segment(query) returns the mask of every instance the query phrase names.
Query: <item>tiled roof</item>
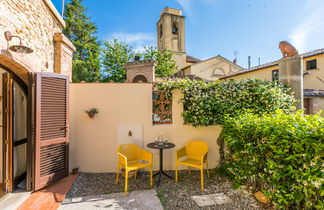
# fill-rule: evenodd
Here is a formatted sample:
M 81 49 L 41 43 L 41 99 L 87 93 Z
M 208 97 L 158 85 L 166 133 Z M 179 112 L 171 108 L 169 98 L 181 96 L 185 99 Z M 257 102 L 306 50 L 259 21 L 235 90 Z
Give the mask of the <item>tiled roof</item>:
M 186 56 L 186 62 L 192 63 L 196 63 L 201 62 L 201 60 L 193 57 L 191 56 Z
M 304 58 L 305 58 L 318 55 L 323 54 L 324 54 L 324 48 L 320 49 L 319 49 L 305 53 L 301 54 L 300 56 Z
M 269 67 L 273 66 L 278 65 L 279 61 L 280 60 L 276 60 L 276 61 L 271 62 L 256 66 L 252 67 L 249 69 L 243 69 L 238 72 L 228 75 L 227 75 L 221 78 L 226 78 L 242 74 L 255 71 L 261 69 L 268 67 Z M 322 54 L 324 54 L 324 48 L 320 49 L 319 49 L 305 53 L 300 54 L 300 58 L 301 57 L 305 58 Z
M 304 89 L 304 96 L 324 96 L 324 90 L 307 89 Z

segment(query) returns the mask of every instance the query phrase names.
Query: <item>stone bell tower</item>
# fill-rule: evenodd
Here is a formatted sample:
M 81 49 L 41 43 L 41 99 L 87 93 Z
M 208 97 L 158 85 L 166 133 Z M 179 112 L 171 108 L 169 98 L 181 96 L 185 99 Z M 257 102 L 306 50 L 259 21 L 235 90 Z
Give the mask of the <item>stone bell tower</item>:
M 174 59 L 176 62 L 179 69 L 184 68 L 186 61 L 185 38 L 185 18 L 182 14 L 181 10 L 170 8 L 165 8 L 160 15 L 160 19 L 157 23 L 157 42 L 158 50 L 161 51 L 170 50 L 174 55 Z

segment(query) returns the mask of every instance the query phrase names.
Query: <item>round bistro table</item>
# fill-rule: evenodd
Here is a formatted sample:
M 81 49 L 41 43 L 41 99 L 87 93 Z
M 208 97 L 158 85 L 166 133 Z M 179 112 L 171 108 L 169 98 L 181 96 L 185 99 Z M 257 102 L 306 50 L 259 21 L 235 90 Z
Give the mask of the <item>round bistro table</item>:
M 174 148 L 176 144 L 170 143 L 159 144 L 154 142 L 152 143 L 150 143 L 146 146 L 152 149 L 159 149 L 160 163 L 159 171 L 155 174 L 154 173 L 153 177 L 159 175 L 158 184 L 157 182 L 157 187 L 159 187 L 161 179 L 161 175 L 165 175 L 167 177 L 171 179 L 173 179 L 172 176 L 171 176 L 167 174 L 163 171 L 163 150 L 168 149 Z

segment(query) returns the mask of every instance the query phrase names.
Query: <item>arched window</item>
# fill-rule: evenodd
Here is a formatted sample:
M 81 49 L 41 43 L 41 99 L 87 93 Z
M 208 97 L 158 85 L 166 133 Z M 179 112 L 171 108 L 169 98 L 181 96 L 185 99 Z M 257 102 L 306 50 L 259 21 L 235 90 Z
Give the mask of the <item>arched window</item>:
M 214 76 L 224 76 L 225 75 L 225 71 L 221 68 L 218 68 L 214 70 L 213 75 Z
M 144 83 L 148 82 L 146 77 L 143 75 L 139 75 L 135 76 L 132 82 L 135 83 Z

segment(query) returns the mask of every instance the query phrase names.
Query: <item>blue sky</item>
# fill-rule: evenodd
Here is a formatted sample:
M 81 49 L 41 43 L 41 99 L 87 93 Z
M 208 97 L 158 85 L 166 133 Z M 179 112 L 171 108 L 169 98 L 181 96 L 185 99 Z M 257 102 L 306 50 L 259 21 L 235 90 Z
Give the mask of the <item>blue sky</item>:
M 234 58 L 233 51 L 238 51 L 238 64 L 247 68 L 247 57 L 252 55 L 252 66 L 257 65 L 259 56 L 262 63 L 269 62 L 280 58 L 281 56 L 278 46 L 279 41 L 286 40 L 292 43 L 301 53 L 324 47 L 324 0 L 83 0 L 84 6 L 88 8 L 88 14 L 98 27 L 97 37 L 102 40 L 110 40 L 114 37 L 130 44 L 134 49 L 139 50 L 148 45 L 156 45 L 156 23 L 161 12 L 166 6 L 181 9 L 186 17 L 186 48 L 187 54 L 201 59 L 209 58 L 220 54 L 230 60 Z M 52 0 L 60 13 L 62 0 Z

